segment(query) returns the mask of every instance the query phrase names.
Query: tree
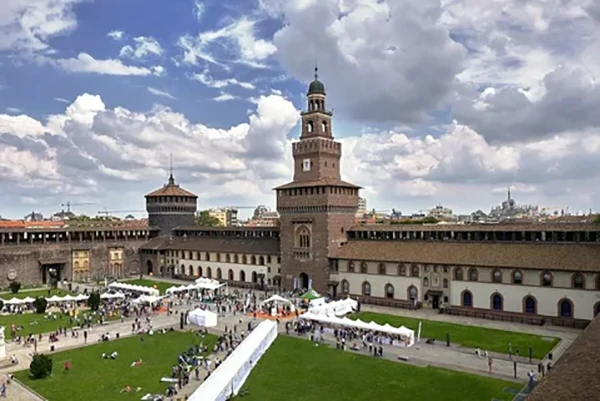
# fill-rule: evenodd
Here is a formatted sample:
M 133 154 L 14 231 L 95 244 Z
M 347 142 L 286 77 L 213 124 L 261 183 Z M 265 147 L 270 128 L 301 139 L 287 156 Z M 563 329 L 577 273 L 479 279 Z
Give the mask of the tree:
M 9 287 L 12 293 L 15 294 L 19 291 L 21 287 L 21 283 L 17 281 L 12 281 L 11 283 L 10 281 Z
M 198 226 L 211 227 L 215 227 L 220 226 L 220 221 L 215 217 L 210 215 L 210 212 L 207 210 L 203 210 L 205 211 L 200 211 L 196 216 L 196 223 Z
M 40 314 L 44 314 L 46 310 L 47 306 L 47 300 L 43 297 L 40 296 L 35 299 L 33 303 L 34 308 L 36 309 L 36 313 Z
M 90 295 L 88 299 L 88 305 L 92 311 L 97 311 L 99 308 L 101 300 L 100 295 L 99 293 L 94 291 Z
M 596 215 L 595 219 L 593 221 L 594 224 L 599 224 L 600 226 L 600 215 Z
M 42 379 L 51 375 L 53 366 L 53 362 L 51 358 L 44 354 L 34 354 L 34 355 L 30 364 L 29 372 L 31 378 L 35 380 Z

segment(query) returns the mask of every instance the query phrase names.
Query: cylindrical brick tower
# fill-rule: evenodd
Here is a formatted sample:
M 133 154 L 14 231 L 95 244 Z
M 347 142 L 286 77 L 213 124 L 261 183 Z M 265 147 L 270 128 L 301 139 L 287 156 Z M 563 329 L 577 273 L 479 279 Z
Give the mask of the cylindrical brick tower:
M 180 226 L 191 226 L 195 225 L 195 216 L 197 208 L 197 196 L 194 194 L 179 187 L 175 182 L 173 175 L 171 173 L 168 183 L 161 188 L 145 196 L 146 200 L 146 207 L 149 218 L 149 225 L 160 229 L 160 235 L 171 235 L 173 228 Z

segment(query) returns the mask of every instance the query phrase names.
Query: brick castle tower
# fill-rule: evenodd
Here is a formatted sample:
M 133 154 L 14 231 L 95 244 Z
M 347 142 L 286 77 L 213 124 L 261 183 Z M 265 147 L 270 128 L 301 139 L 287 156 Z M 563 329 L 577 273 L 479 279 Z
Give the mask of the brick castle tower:
M 277 188 L 277 209 L 280 215 L 280 225 L 282 268 L 282 284 L 288 289 L 296 287 L 303 288 L 311 287 L 322 293 L 330 292 L 329 283 L 330 264 L 329 260 L 346 239 L 346 230 L 353 225 L 358 206 L 359 187 L 341 180 L 340 171 L 341 144 L 334 140 L 332 126 L 332 112 L 326 110 L 325 103 L 326 98 L 325 87 L 318 79 L 317 69 L 315 69 L 315 79 L 310 83 L 307 98 L 307 111 L 301 113 L 302 123 L 300 141 L 293 143 L 294 172 L 293 181 Z

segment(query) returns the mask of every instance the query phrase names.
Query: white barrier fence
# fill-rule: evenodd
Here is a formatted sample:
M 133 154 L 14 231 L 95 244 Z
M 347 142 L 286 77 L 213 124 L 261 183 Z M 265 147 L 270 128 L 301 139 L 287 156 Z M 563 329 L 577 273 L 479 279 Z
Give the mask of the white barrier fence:
M 278 335 L 276 322 L 267 320 L 259 324 L 246 338 L 201 385 L 190 397 L 188 401 L 226 401 L 232 394 L 236 396 L 243 384 L 258 361 L 274 341 Z

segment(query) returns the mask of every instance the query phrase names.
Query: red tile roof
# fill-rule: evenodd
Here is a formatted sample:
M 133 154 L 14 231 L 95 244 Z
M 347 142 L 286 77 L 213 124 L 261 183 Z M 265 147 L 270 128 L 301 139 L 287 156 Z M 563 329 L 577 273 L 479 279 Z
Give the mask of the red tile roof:
M 198 198 L 196 195 L 180 187 L 176 184 L 167 184 L 161 188 L 154 191 L 144 196 L 146 197 L 150 197 L 171 196 L 182 196 Z
M 600 244 L 525 243 L 483 243 L 428 241 L 376 241 L 350 240 L 347 244 L 335 250 L 334 257 L 341 259 L 390 262 L 399 262 L 450 265 L 504 267 L 530 269 L 542 269 L 570 271 L 581 271 L 600 272 Z
M 565 352 L 542 381 L 537 386 L 527 399 L 527 401 L 560 401 L 599 400 L 600 394 L 600 315 L 594 319 Z
M 323 186 L 332 186 L 350 188 L 360 189 L 362 187 L 337 179 L 324 179 L 320 180 L 304 182 L 291 182 L 278 187 L 274 188 L 275 190 L 284 189 L 288 189 L 308 187 Z

